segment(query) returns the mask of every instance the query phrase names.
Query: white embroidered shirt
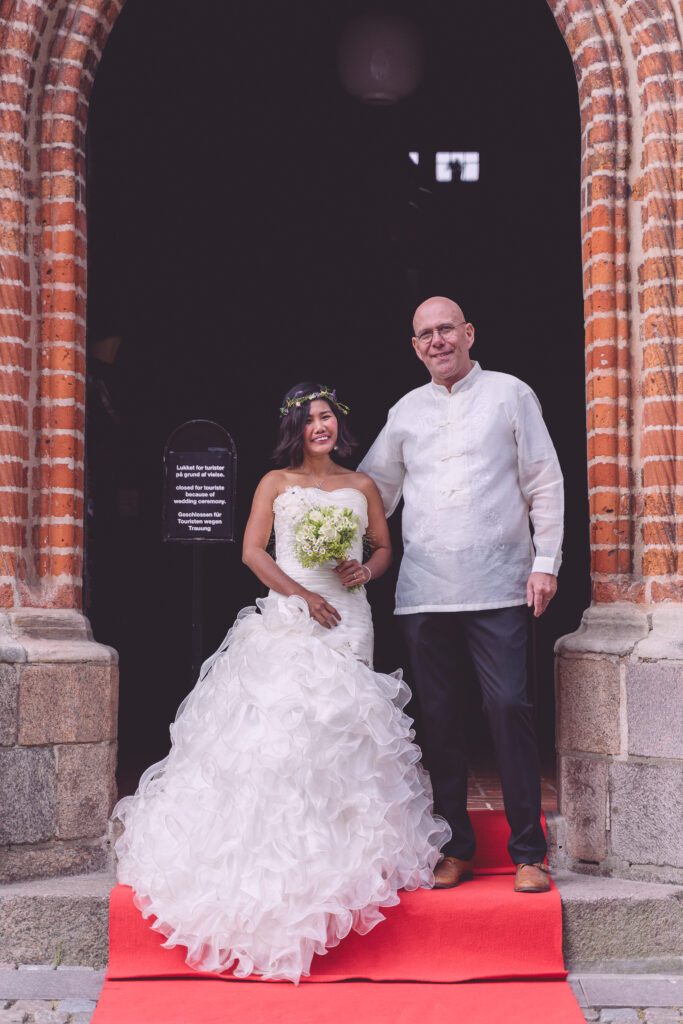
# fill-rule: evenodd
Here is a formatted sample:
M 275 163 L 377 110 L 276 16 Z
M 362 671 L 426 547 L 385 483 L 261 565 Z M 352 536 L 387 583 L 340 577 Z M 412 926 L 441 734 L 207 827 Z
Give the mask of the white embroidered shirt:
M 396 615 L 429 611 L 470 611 L 526 604 L 526 582 L 531 571 L 558 574 L 563 532 L 563 481 L 559 463 L 535 394 L 526 384 L 511 375 L 483 370 L 476 362 L 468 374 L 449 389 L 431 382 L 406 394 L 390 410 L 386 424 L 358 469 L 372 476 L 381 493 L 387 515 L 391 515 L 403 495 L 403 529 L 404 552 L 397 583 Z

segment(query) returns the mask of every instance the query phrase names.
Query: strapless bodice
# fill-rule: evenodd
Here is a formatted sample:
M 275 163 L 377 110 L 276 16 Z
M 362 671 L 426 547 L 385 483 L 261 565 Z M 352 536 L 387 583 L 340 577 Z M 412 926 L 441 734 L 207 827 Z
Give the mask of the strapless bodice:
M 302 517 L 312 508 L 333 505 L 342 508 L 349 508 L 360 520 L 359 530 L 347 557 L 362 561 L 364 536 L 368 523 L 367 501 L 364 494 L 357 488 L 345 487 L 330 491 L 315 487 L 291 486 L 278 495 L 273 503 L 276 553 L 275 557 L 278 565 L 285 573 L 308 590 L 322 595 L 341 614 L 341 623 L 330 632 L 320 627 L 321 633 L 333 633 L 335 646 L 346 642 L 355 656 L 372 665 L 373 634 L 371 613 L 364 588 L 351 592 L 343 586 L 332 565 L 313 568 L 303 568 L 296 555 L 295 530 Z

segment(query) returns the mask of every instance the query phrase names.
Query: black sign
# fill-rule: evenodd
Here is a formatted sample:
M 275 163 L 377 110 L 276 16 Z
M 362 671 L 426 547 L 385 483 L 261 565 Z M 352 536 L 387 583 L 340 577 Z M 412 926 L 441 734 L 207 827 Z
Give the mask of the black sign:
M 236 457 L 235 445 L 227 431 L 214 422 L 203 420 L 192 420 L 176 429 L 169 439 L 164 455 L 164 492 L 163 539 L 169 541 L 192 542 L 225 542 L 234 540 L 234 520 Z

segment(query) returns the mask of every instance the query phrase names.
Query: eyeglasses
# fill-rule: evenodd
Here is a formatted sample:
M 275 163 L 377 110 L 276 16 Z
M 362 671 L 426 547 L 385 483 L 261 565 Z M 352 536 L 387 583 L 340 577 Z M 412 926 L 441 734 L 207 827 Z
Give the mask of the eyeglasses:
M 464 320 L 457 324 L 445 323 L 439 325 L 434 328 L 420 332 L 417 336 L 417 341 L 421 344 L 428 343 L 432 341 L 434 334 L 438 333 L 443 340 L 450 340 L 455 334 L 458 327 L 468 322 Z

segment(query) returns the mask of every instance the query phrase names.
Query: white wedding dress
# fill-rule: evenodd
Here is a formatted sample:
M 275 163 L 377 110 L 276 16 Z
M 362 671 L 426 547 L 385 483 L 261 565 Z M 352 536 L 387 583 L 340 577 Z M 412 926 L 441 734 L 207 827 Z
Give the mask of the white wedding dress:
M 166 759 L 145 771 L 136 795 L 122 799 L 113 812 L 126 826 L 116 845 L 119 882 L 132 886 L 139 909 L 167 939 L 165 945 L 187 947 L 187 963 L 197 970 L 295 980 L 309 973 L 312 957 L 336 945 L 352 929 L 364 934 L 384 918 L 379 908 L 398 904 L 398 890 L 433 885 L 433 869 L 450 834 L 447 823 L 433 815 L 431 787 L 412 740 L 411 721 L 401 710 L 411 694 L 399 674 L 387 675 L 372 671 L 372 620 L 364 590 L 347 592 L 331 568 L 302 569 L 294 553 L 294 526 L 309 507 L 337 504 L 357 512 L 362 528 L 350 556 L 361 559 L 367 512 L 365 496 L 354 487 L 328 491 L 293 486 L 277 497 L 274 506 L 277 562 L 287 574 L 327 599 L 341 614 L 341 624 L 328 631 L 311 619 L 303 599 L 273 593 L 241 612 L 219 651 L 203 666 L 199 681 L 181 706 L 171 730 L 172 748 Z

